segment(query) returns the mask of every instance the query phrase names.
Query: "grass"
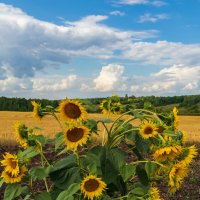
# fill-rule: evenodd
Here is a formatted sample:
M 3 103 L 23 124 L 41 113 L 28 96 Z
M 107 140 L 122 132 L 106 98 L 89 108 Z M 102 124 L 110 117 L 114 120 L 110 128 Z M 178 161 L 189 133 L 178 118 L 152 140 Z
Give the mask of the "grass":
M 38 135 L 39 134 L 43 134 L 46 136 L 50 137 L 54 137 L 55 133 L 59 132 L 61 130 L 59 125 L 57 121 L 55 120 L 50 116 L 46 116 L 43 120 L 39 121 L 33 117 L 33 116 L 32 112 L 18 112 L 4 111 L 0 111 L 0 144 L 3 145 L 14 145 L 16 144 L 15 140 L 14 123 L 18 121 L 23 123 L 30 128 L 37 127 L 39 127 L 43 129 L 41 130 L 37 130 Z M 180 116 L 180 120 L 179 129 L 187 132 L 189 142 L 195 143 L 196 142 L 200 142 L 200 126 L 199 124 L 200 120 L 200 116 Z M 104 115 L 100 114 L 89 114 L 89 118 L 97 120 L 100 119 L 104 118 Z

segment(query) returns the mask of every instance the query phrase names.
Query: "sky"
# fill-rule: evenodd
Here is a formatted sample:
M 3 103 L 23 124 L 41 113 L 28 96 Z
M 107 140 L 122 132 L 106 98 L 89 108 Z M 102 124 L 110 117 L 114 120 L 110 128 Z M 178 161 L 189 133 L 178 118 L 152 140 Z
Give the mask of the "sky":
M 120 96 L 130 95 L 139 96 L 167 96 L 200 94 L 200 0 L 84 0 L 5 0 L 0 2 L 0 96 L 13 97 L 59 99 L 69 98 L 107 97 L 114 93 Z

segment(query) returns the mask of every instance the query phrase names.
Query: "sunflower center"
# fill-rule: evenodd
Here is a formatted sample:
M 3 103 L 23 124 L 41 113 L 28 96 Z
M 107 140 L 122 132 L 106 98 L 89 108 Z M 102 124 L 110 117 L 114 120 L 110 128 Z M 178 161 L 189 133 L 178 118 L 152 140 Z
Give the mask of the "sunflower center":
M 17 176 L 18 175 L 14 175 L 10 172 L 6 172 L 7 176 L 10 178 L 16 178 Z
M 76 142 L 83 138 L 84 132 L 82 128 L 73 128 L 72 130 L 68 130 L 66 134 L 67 134 L 67 137 L 70 142 Z
M 158 134 L 159 133 L 162 133 L 165 129 L 163 126 L 159 126 L 157 129 Z
M 97 180 L 93 179 L 89 179 L 89 180 L 85 182 L 84 187 L 87 192 L 92 192 L 96 191 L 99 186 L 99 182 Z
M 69 118 L 76 119 L 79 117 L 80 117 L 81 113 L 81 111 L 79 107 L 79 106 L 76 105 L 72 103 L 68 103 L 67 106 L 66 104 L 64 109 L 66 114 Z
M 13 170 L 14 169 L 17 167 L 17 161 L 13 159 L 11 159 L 9 160 L 9 164 Z
M 144 133 L 148 135 L 148 134 L 152 134 L 153 130 L 153 128 L 149 126 L 145 128 Z

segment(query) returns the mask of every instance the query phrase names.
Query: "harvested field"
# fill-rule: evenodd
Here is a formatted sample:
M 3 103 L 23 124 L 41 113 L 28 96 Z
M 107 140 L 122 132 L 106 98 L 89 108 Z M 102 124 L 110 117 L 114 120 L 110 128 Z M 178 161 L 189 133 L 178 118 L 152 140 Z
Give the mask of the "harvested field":
M 0 114 L 0 144 L 12 145 L 16 144 L 15 139 L 13 136 L 14 134 L 14 130 L 13 126 L 15 122 L 19 121 L 25 124 L 29 127 L 31 128 L 35 127 L 39 127 L 43 128 L 43 130 L 39 130 L 38 133 L 49 137 L 53 137 L 55 133 L 59 132 L 60 131 L 60 127 L 57 121 L 52 118 L 54 117 L 49 116 L 45 117 L 42 121 L 37 121 L 33 116 L 31 112 L 17 112 L 1 111 Z M 200 142 L 200 116 L 180 116 L 180 122 L 179 129 L 187 132 L 189 142 Z M 89 114 L 89 118 L 97 120 L 100 119 L 104 118 L 104 115 L 100 114 Z

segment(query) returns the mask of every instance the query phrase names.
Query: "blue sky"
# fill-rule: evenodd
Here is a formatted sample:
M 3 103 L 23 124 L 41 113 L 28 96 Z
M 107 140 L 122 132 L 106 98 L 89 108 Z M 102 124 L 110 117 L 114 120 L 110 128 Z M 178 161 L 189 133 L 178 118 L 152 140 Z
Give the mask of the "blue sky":
M 103 97 L 116 93 L 122 96 L 126 94 L 139 96 L 144 95 L 167 96 L 191 94 L 200 94 L 200 88 L 200 11 L 200 0 L 170 0 L 166 1 L 162 0 L 58 0 L 9 0 L 0 2 L 0 96 L 35 98 L 41 98 L 58 99 L 67 97 L 72 98 Z

